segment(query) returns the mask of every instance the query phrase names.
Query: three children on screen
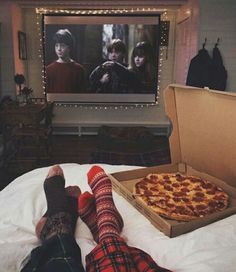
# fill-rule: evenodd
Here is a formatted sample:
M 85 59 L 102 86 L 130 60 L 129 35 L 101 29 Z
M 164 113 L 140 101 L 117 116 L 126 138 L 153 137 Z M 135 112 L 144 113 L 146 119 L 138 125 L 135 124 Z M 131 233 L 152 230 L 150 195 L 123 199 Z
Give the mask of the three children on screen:
M 155 91 L 156 84 L 154 68 L 154 59 L 152 46 L 147 41 L 138 42 L 132 51 L 130 65 L 125 63 L 125 59 L 127 51 L 126 46 L 120 39 L 115 39 L 107 46 L 108 60 L 95 68 L 88 77 L 88 84 L 85 84 L 86 81 L 85 70 L 82 65 L 71 58 L 71 54 L 74 47 L 74 37 L 68 29 L 59 29 L 55 34 L 53 38 L 55 45 L 55 52 L 58 59 L 46 66 L 46 88 L 48 93 L 76 93 L 86 91 L 100 93 L 151 93 Z

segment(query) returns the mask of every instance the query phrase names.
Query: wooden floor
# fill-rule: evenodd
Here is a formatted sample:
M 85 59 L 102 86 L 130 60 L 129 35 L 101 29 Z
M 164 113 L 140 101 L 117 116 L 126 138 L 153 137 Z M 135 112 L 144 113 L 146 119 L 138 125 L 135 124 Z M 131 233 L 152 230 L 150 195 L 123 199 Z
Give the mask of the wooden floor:
M 10 165 L 4 168 L 0 169 L 0 191 L 8 184 L 18 176 L 35 168 L 47 166 L 55 164 L 68 163 L 78 163 L 80 164 L 93 163 L 93 153 L 99 151 L 104 150 L 104 145 L 101 145 L 101 142 L 97 136 L 80 136 L 57 135 L 53 135 L 52 148 L 51 156 L 49 160 L 43 160 L 36 164 L 35 162 L 29 162 L 22 165 Z M 163 147 L 164 152 L 163 156 L 169 156 L 169 143 L 167 138 L 163 136 L 155 136 L 155 146 Z M 138 148 L 141 150 L 134 149 L 134 146 L 126 146 L 122 151 L 119 147 L 119 152 L 129 153 L 142 152 L 143 147 Z M 124 161 L 124 164 L 129 164 L 129 163 Z M 105 163 L 109 163 L 109 161 L 105 161 Z M 113 150 L 116 152 L 118 150 Z

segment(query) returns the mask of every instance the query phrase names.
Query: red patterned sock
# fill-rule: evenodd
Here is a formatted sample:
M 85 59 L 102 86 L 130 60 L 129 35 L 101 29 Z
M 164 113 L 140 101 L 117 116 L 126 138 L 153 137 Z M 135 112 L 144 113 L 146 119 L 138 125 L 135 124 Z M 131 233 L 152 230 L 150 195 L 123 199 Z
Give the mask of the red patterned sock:
M 88 182 L 91 188 L 95 198 L 96 202 L 97 219 L 97 223 L 99 235 L 99 243 L 106 238 L 112 236 L 116 236 L 118 237 L 123 227 L 123 220 L 116 207 L 115 206 L 112 195 L 112 187 L 111 182 L 109 178 L 101 167 L 97 166 L 93 166 L 87 174 L 88 178 Z
M 95 199 L 94 195 L 86 191 L 79 196 L 78 201 L 78 211 L 79 215 L 84 223 L 87 225 L 91 232 L 95 241 L 98 243 L 99 241 L 98 232 L 97 221 L 96 206 Z

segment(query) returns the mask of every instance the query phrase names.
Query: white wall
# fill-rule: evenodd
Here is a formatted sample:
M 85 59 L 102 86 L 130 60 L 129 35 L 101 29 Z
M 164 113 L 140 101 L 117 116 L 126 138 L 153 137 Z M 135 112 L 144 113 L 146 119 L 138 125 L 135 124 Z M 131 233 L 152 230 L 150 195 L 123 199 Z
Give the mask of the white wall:
M 206 49 L 208 49 L 210 54 L 218 37 L 220 40 L 218 48 L 220 49 L 225 67 L 228 72 L 228 78 L 227 83 L 226 90 L 236 92 L 236 31 L 236 0 L 200 0 L 200 9 L 201 11 L 199 29 L 199 48 L 203 42 L 206 37 L 207 39 Z
M 123 107 L 114 108 L 76 107 L 71 108 L 56 107 L 54 123 L 72 123 L 91 122 L 100 124 L 105 123 L 142 124 L 146 123 L 153 124 L 161 124 L 167 122 L 164 109 L 162 92 L 168 84 L 176 82 L 175 76 L 178 66 L 175 60 L 175 40 L 176 24 L 186 17 L 186 9 L 190 10 L 189 18 L 190 26 L 190 41 L 188 45 L 188 55 L 185 62 L 188 63 L 202 45 L 203 40 L 207 37 L 207 43 L 206 48 L 211 50 L 218 37 L 220 38 L 219 48 L 221 51 L 225 66 L 228 71 L 228 79 L 227 90 L 232 91 L 236 91 L 236 77 L 234 77 L 236 70 L 236 63 L 235 59 L 236 53 L 236 31 L 235 33 L 236 18 L 235 14 L 236 8 L 236 0 L 189 0 L 188 4 L 181 8 L 177 18 L 175 11 L 168 11 L 166 19 L 171 21 L 171 25 L 169 41 L 169 46 L 163 49 L 161 78 L 160 87 L 160 96 L 159 105 L 150 107 L 127 108 Z M 2 27 L 0 43 L 1 65 L 1 95 L 15 95 L 15 85 L 13 79 L 15 73 L 13 44 L 12 23 L 12 18 L 11 1 L 1 1 L 0 6 L 1 10 L 0 15 L 0 22 Z M 42 75 L 42 64 L 39 55 L 40 42 L 35 11 L 33 8 L 25 8 L 22 10 L 23 18 L 23 30 L 27 35 L 28 59 L 27 63 L 28 68 L 26 74 L 27 80 L 29 87 L 33 88 L 35 96 L 43 96 Z
M 189 66 L 190 61 L 192 57 L 196 54 L 198 50 L 199 30 L 199 18 L 200 14 L 199 5 L 199 0 L 189 0 L 188 3 L 181 7 L 178 11 L 176 23 L 176 47 L 175 70 L 175 83 L 181 84 L 185 85 Z
M 14 75 L 15 71 L 14 60 L 13 41 L 12 28 L 12 4 L 8 1 L 2 1 L 0 5 L 0 21 L 1 25 L 0 42 L 0 47 L 1 67 L 0 84 L 1 96 L 9 95 L 15 97 L 15 94 L 16 86 L 14 82 Z
M 218 38 L 220 39 L 218 48 L 220 49 L 225 67 L 228 73 L 228 77 L 226 90 L 236 92 L 236 31 L 236 18 L 235 14 L 236 10 L 236 0 L 189 0 L 187 4 L 186 4 L 179 10 L 177 18 L 177 25 L 179 25 L 187 19 L 189 24 L 188 26 L 189 34 L 186 39 L 187 43 L 184 44 L 177 35 L 177 44 L 182 42 L 185 48 L 181 51 L 179 48 L 176 53 L 176 70 L 181 70 L 183 77 L 176 75 L 176 82 L 182 84 L 186 82 L 187 72 L 190 61 L 197 53 L 199 49 L 201 49 L 206 37 L 206 45 L 205 47 L 208 51 L 210 55 L 212 55 L 212 51 Z M 178 64 L 178 58 L 182 58 L 182 62 Z

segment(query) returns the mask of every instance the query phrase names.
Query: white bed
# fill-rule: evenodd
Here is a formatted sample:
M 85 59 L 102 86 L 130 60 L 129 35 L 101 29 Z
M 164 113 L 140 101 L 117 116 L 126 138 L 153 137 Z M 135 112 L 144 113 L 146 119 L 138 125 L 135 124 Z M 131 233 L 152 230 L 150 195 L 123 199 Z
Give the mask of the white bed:
M 143 216 L 122 197 L 113 192 L 115 202 L 124 220 L 125 225 L 123 230 L 122 235 L 126 237 L 129 245 L 138 247 L 149 253 L 156 261 L 160 265 L 176 272 L 231 272 L 235 271 L 236 263 L 236 214 L 227 218 L 194 231 L 175 238 L 169 238 L 159 231 Z M 11 272 L 20 271 L 22 260 L 26 258 L 32 249 L 39 244 L 34 232 L 36 223 L 46 210 L 46 202 L 42 186 L 49 167 L 34 170 L 17 178 L 3 190 L 0 193 L 0 272 Z M 75 184 L 79 185 L 82 191 L 91 190 L 87 184 L 86 172 L 90 169 L 91 165 L 87 164 L 82 165 L 76 164 L 62 164 L 66 180 L 66 186 Z M 78 218 L 76 232 L 76 239 L 81 248 L 84 262 L 84 258 L 96 245 L 92 238 L 90 232 L 84 223 Z M 109 173 L 137 168 L 133 166 L 118 166 L 103 164 L 99 164 Z

